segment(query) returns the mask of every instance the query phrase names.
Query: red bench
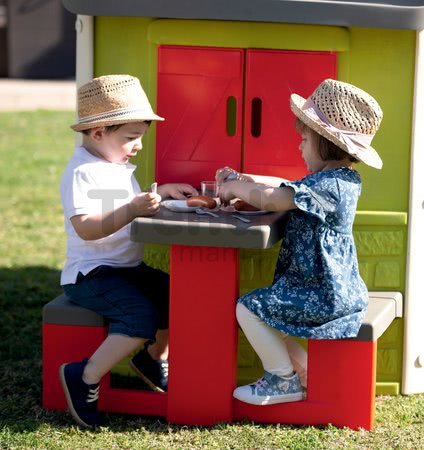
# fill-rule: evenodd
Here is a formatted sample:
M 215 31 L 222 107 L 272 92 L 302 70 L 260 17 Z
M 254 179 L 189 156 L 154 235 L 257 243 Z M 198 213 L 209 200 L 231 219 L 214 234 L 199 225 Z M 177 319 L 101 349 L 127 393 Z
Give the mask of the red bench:
M 276 405 L 262 406 L 248 405 L 229 397 L 232 413 L 229 421 L 247 419 L 257 422 L 314 425 L 330 423 L 337 426 L 346 426 L 354 429 L 363 428 L 369 430 L 373 426 L 375 406 L 376 359 L 377 341 L 395 318 L 402 316 L 402 295 L 396 292 L 370 292 L 370 301 L 368 311 L 357 338 L 342 340 L 308 340 L 308 381 L 307 398 L 303 401 Z M 58 373 L 59 366 L 65 362 L 79 360 L 93 353 L 107 335 L 107 324 L 99 315 L 70 303 L 64 294 L 45 305 L 43 312 L 43 408 L 62 410 L 67 408 Z M 212 425 L 217 422 L 213 415 L 209 417 L 203 411 L 200 419 L 196 419 L 196 411 L 192 411 L 190 417 L 180 419 L 169 413 L 169 407 L 178 396 L 178 383 L 172 383 L 172 346 L 171 342 L 170 367 L 170 389 L 164 394 L 138 390 L 111 388 L 109 375 L 102 380 L 99 407 L 101 411 L 166 417 L 170 422 L 203 425 Z M 215 380 L 212 372 L 209 380 L 205 380 L 205 388 Z M 184 390 L 190 387 L 190 380 L 186 380 Z M 210 348 L 207 352 L 220 352 L 217 348 Z

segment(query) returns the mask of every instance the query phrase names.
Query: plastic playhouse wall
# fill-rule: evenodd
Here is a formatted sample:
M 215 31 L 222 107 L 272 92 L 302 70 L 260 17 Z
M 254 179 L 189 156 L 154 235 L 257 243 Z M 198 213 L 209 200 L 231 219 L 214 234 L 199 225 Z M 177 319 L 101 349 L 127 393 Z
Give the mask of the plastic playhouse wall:
M 373 142 L 385 163 L 381 172 L 363 165 L 357 165 L 363 179 L 363 189 L 354 226 L 354 233 L 360 264 L 360 272 L 370 290 L 405 291 L 405 283 L 410 151 L 415 49 L 415 31 L 327 26 L 213 21 L 155 19 L 138 17 L 95 17 L 94 70 L 96 76 L 111 73 L 129 73 L 140 78 L 154 107 L 157 94 L 157 49 L 159 45 L 180 45 L 246 49 L 250 48 L 325 51 L 337 52 L 337 79 L 355 84 L 372 94 L 379 102 L 385 114 L 381 128 Z M 397 318 L 378 342 L 377 394 L 399 394 L 401 380 L 403 321 Z M 278 246 L 269 250 L 241 250 L 241 294 L 271 282 Z M 146 188 L 154 179 L 155 155 L 155 129 L 153 125 L 145 139 L 142 155 L 137 162 L 137 175 L 141 185 Z M 239 382 L 250 381 L 261 373 L 260 363 L 244 337 L 240 333 L 239 346 Z M 149 263 L 168 270 L 168 252 L 166 247 L 146 246 L 146 258 Z

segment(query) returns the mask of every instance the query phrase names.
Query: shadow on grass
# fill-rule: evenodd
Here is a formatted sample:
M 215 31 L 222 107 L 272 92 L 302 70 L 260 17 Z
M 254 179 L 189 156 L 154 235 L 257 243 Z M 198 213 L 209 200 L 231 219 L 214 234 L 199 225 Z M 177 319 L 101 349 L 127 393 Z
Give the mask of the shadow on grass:
M 0 429 L 5 426 L 11 433 L 19 433 L 35 431 L 45 426 L 63 430 L 77 425 L 67 412 L 45 410 L 41 407 L 42 389 L 42 307 L 62 292 L 60 285 L 60 271 L 40 266 L 33 267 L 0 268 Z M 115 432 L 133 431 L 142 428 L 159 433 L 168 433 L 169 427 L 164 418 L 111 414 L 105 414 L 105 426 Z M 186 427 L 172 426 L 174 431 Z
M 41 407 L 42 387 L 41 371 L 42 309 L 45 304 L 62 292 L 59 281 L 61 272 L 47 267 L 36 267 L 0 268 L 0 428 L 5 427 L 12 433 L 21 433 L 35 431 L 43 427 L 51 427 L 64 430 L 77 425 L 67 412 L 45 410 Z M 138 429 L 144 429 L 158 434 L 193 429 L 198 427 L 168 425 L 165 418 L 112 414 L 105 414 L 105 426 L 112 432 L 132 432 Z M 208 430 L 221 429 L 224 425 L 218 424 Z
M 41 407 L 41 340 L 42 306 L 61 292 L 59 271 L 47 267 L 35 266 L 33 267 L 0 268 L 0 419 L 0 424 L 22 428 L 27 430 L 39 427 L 37 422 L 43 414 Z

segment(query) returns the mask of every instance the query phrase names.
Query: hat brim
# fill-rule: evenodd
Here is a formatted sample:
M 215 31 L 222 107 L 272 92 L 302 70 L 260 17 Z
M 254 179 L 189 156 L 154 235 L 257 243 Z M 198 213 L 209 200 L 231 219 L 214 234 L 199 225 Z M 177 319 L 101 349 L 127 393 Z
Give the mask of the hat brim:
M 78 123 L 72 125 L 69 127 L 78 132 L 86 130 L 97 127 L 110 126 L 115 125 L 119 125 L 128 123 L 150 121 L 164 121 L 165 119 L 153 113 L 149 114 L 145 114 L 142 116 L 123 116 L 119 118 L 104 120 L 94 120 L 90 122 Z
M 319 134 L 332 142 L 346 152 L 368 165 L 377 169 L 381 169 L 383 165 L 382 161 L 376 150 L 369 145 L 365 151 L 360 152 L 360 154 L 353 154 L 349 148 L 340 139 L 325 128 L 315 119 L 308 115 L 303 109 L 304 104 L 306 103 L 306 99 L 296 94 L 291 94 L 290 101 L 290 106 L 293 113 L 304 123 L 313 130 Z

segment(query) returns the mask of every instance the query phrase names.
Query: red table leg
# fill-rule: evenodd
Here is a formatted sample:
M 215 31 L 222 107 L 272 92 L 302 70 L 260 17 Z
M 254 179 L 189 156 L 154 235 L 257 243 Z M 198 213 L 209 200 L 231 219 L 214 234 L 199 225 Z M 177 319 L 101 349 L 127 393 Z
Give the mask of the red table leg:
M 235 315 L 235 301 L 238 295 L 239 259 L 239 249 L 226 248 L 171 245 L 170 268 L 170 346 L 169 369 L 168 406 L 167 420 L 172 423 L 199 425 L 212 425 L 219 422 L 231 422 L 233 418 L 233 403 L 232 392 L 236 385 L 237 325 Z

